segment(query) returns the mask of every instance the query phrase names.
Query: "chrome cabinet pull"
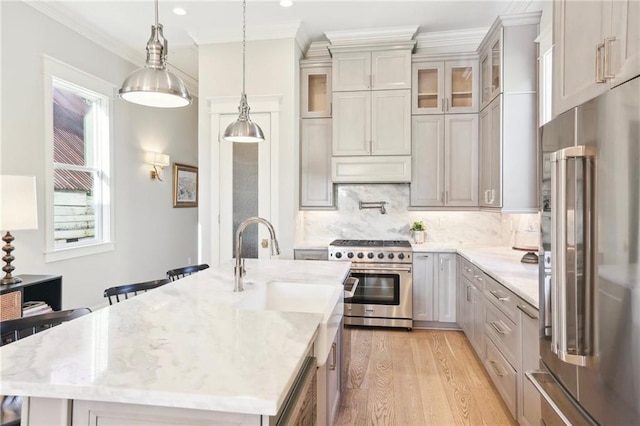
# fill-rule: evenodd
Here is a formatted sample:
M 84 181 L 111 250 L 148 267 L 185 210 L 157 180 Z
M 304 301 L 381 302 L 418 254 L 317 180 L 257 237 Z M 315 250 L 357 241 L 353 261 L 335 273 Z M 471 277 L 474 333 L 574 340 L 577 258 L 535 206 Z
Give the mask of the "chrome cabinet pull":
M 335 370 L 337 365 L 337 347 L 335 341 L 332 345 L 331 349 L 332 351 L 332 362 L 329 368 L 331 370 Z
M 617 40 L 615 36 L 613 37 L 608 37 L 604 39 L 604 54 L 603 67 L 604 71 L 602 76 L 604 80 L 609 80 L 615 78 L 615 74 L 611 72 L 611 57 L 610 53 L 611 47 L 613 42 Z
M 498 362 L 494 360 L 489 360 L 490 364 L 491 364 L 494 371 L 497 376 L 502 377 L 506 375 L 506 373 L 504 370 L 498 369 Z
M 446 111 L 449 111 L 449 99 L 447 98 L 445 98 Z
M 500 295 L 498 291 L 494 290 L 490 290 L 490 294 L 491 294 L 498 300 L 502 302 L 509 301 L 509 297 L 505 297 Z
M 603 51 L 605 47 L 605 43 L 601 43 L 596 46 L 596 83 L 605 83 L 606 81 L 603 75 L 604 74 L 603 55 Z
M 510 333 L 512 331 L 507 327 L 505 325 L 504 329 L 501 322 L 497 322 L 493 321 L 489 323 L 495 330 L 498 334 L 505 335 Z
M 469 289 L 472 287 L 470 286 L 466 286 L 466 301 L 468 302 L 472 302 L 472 301 L 469 296 Z
M 527 305 L 517 305 L 517 308 L 530 318 L 533 319 L 537 320 L 538 318 L 538 316 L 527 311 L 529 309 Z
M 445 98 L 441 98 L 441 111 L 444 112 L 445 112 Z

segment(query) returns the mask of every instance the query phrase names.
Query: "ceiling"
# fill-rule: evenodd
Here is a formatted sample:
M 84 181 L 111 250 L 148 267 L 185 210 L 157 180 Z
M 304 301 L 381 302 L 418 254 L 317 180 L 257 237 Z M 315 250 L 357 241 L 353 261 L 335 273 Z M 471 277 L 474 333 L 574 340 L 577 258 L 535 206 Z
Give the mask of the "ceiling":
M 419 26 L 419 32 L 432 32 L 489 27 L 498 15 L 536 9 L 536 2 L 531 0 L 460 0 L 394 1 L 294 0 L 294 5 L 288 8 L 280 7 L 278 0 L 248 0 L 246 12 L 247 40 L 296 36 L 305 49 L 310 41 L 325 39 L 323 32 L 401 26 Z M 33 6 L 71 27 L 139 64 L 143 63 L 146 54 L 144 49 L 155 20 L 153 0 L 132 0 L 128 1 L 108 0 L 56 0 L 28 2 Z M 163 24 L 165 37 L 169 40 L 169 63 L 197 81 L 197 46 L 211 43 L 242 40 L 242 2 L 238 0 L 159 0 L 159 22 Z M 179 16 L 171 11 L 178 6 L 186 9 L 187 15 Z

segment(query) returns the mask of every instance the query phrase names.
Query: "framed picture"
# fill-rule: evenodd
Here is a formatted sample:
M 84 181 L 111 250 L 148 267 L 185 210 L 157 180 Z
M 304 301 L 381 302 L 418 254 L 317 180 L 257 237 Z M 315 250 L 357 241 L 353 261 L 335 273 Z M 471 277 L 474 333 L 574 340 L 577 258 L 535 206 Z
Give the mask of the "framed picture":
M 198 207 L 198 169 L 197 167 L 174 163 L 173 170 L 173 207 Z

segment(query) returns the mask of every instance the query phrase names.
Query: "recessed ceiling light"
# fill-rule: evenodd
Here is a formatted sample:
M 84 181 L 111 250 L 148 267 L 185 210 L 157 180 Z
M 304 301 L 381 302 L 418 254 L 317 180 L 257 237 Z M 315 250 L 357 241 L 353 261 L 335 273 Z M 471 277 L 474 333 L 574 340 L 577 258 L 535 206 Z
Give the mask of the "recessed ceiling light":
M 293 5 L 293 1 L 291 0 L 280 0 L 280 6 L 285 7 L 291 7 Z
M 173 13 L 180 16 L 183 16 L 187 14 L 186 10 L 180 7 L 177 7 L 173 9 Z

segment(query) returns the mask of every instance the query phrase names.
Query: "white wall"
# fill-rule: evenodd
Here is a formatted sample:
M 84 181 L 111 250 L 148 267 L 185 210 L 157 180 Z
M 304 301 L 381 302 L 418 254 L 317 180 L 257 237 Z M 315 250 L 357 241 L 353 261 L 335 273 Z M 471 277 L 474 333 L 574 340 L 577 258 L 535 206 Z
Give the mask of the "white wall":
M 1 142 L 0 174 L 35 175 L 37 180 L 39 223 L 38 231 L 15 231 L 15 274 L 59 274 L 63 276 L 63 308 L 98 305 L 104 302 L 102 292 L 106 287 L 165 277 L 165 270 L 197 262 L 197 208 L 172 208 L 172 167 L 165 169 L 162 182 L 149 179 L 150 166 L 143 164 L 143 152 L 148 149 L 170 154 L 172 161 L 197 166 L 197 103 L 185 109 L 165 110 L 140 107 L 114 98 L 113 137 L 114 166 L 112 173 L 115 196 L 115 250 L 101 254 L 48 263 L 44 262 L 45 236 L 44 112 L 42 55 L 47 55 L 118 86 L 135 66 L 44 15 L 22 2 L 0 2 L 1 34 Z M 145 57 L 144 44 L 140 45 L 140 56 Z
M 248 41 L 246 48 L 246 91 L 250 107 L 252 96 L 273 95 L 281 96 L 279 131 L 279 140 L 272 140 L 278 153 L 279 168 L 271 172 L 277 174 L 277 198 L 272 197 L 271 202 L 278 210 L 277 218 L 270 218 L 279 224 L 276 230 L 282 253 L 281 258 L 292 258 L 295 232 L 295 217 L 298 206 L 298 195 L 299 133 L 298 129 L 299 107 L 299 61 L 301 53 L 294 38 L 273 40 Z M 199 118 L 199 158 L 201 166 L 201 203 L 198 211 L 201 221 L 202 261 L 216 263 L 218 254 L 212 247 L 218 245 L 219 233 L 217 221 L 220 205 L 219 201 L 218 148 L 217 135 L 211 135 L 209 102 L 212 98 L 230 96 L 239 100 L 242 84 L 242 51 L 240 43 L 221 43 L 199 46 L 199 95 L 200 99 Z

